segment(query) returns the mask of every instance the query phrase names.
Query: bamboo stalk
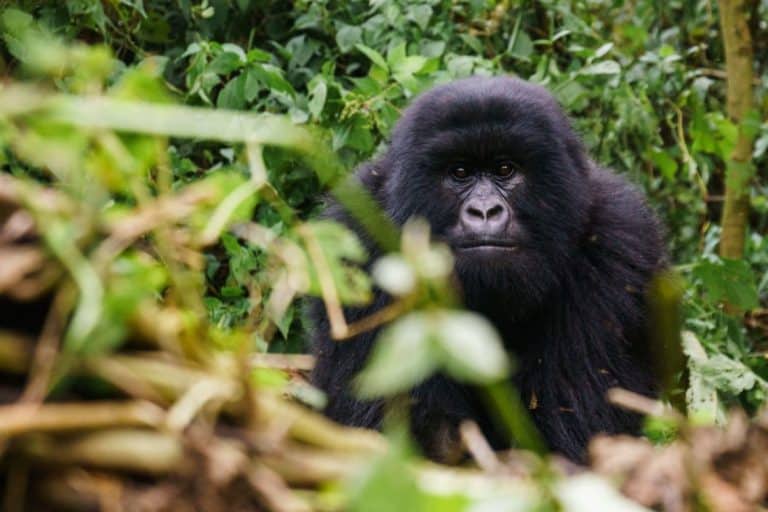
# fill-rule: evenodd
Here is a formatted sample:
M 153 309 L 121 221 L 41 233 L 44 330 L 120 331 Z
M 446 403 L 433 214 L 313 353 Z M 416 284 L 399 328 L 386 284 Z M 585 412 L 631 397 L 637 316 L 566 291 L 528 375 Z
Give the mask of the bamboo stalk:
M 382 435 L 374 431 L 342 426 L 314 412 L 266 393 L 261 393 L 258 397 L 259 409 L 265 418 L 277 418 L 282 422 L 289 423 L 288 432 L 295 439 L 313 445 L 343 452 L 354 452 L 383 453 L 386 449 L 387 443 Z
M 247 477 L 249 483 L 263 498 L 271 511 L 278 512 L 311 512 L 309 505 L 296 495 L 275 472 L 263 465 L 255 463 L 248 472 Z
M 125 429 L 112 429 L 94 432 L 68 439 L 34 438 L 21 444 L 20 450 L 35 460 L 64 465 L 84 465 L 97 468 L 131 472 L 149 475 L 160 475 L 167 474 L 179 469 L 184 457 L 184 452 L 180 439 L 171 435 L 149 430 Z
M 250 360 L 251 366 L 256 368 L 261 367 L 285 370 L 304 371 L 308 371 L 312 369 L 314 365 L 314 357 L 306 354 L 287 354 L 265 353 L 258 353 L 250 356 Z
M 262 455 L 259 460 L 276 472 L 291 485 L 302 486 L 315 486 L 324 482 L 341 480 L 357 473 L 363 468 L 370 458 L 362 456 L 353 456 L 315 449 L 303 448 L 295 446 L 282 449 L 279 453 Z
M 46 404 L 17 404 L 0 406 L 0 437 L 33 432 L 52 432 L 124 426 L 159 426 L 165 418 L 165 412 L 154 404 L 144 401 L 130 401 L 126 402 L 81 402 Z

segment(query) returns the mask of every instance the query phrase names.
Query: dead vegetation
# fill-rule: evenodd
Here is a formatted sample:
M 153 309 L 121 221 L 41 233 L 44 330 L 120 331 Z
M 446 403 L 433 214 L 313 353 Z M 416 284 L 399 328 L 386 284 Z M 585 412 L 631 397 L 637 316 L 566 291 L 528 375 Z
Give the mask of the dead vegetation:
M 63 348 L 64 328 L 72 322 L 76 296 L 70 273 L 36 230 L 36 218 L 46 209 L 75 214 L 67 198 L 56 190 L 0 175 L 0 291 L 3 309 L 0 324 L 0 471 L 4 510 L 205 511 L 269 510 L 284 511 L 355 509 L 346 486 L 395 449 L 380 433 L 338 426 L 299 402 L 312 358 L 302 355 L 250 354 L 241 350 L 215 350 L 201 319 L 191 319 L 175 300 L 145 300 L 129 315 L 127 342 L 115 351 L 73 353 Z M 684 426 L 678 439 L 663 447 L 630 437 L 598 437 L 591 446 L 591 468 L 617 485 L 626 496 L 646 507 L 674 512 L 699 510 L 732 511 L 758 510 L 765 503 L 768 490 L 768 421 L 763 414 L 752 421 L 736 412 L 724 428 Z M 443 467 L 408 457 L 399 462 L 421 487 L 440 493 L 458 493 L 549 506 L 572 504 L 595 492 L 616 510 L 635 510 L 629 503 L 614 497 L 602 481 L 595 488 L 587 470 L 555 458 L 543 465 L 536 456 L 522 452 L 494 454 L 475 425 L 466 424 L 461 432 L 468 462 L 461 468 Z M 146 210 L 105 228 L 90 259 L 97 268 L 103 255 L 137 242 L 171 212 L 158 200 L 151 216 Z M 252 373 L 260 369 L 287 372 L 289 386 L 261 386 Z M 646 402 L 624 404 L 664 415 L 668 410 Z M 193 204 L 201 198 L 183 194 L 177 200 Z M 190 262 L 198 257 L 187 247 Z

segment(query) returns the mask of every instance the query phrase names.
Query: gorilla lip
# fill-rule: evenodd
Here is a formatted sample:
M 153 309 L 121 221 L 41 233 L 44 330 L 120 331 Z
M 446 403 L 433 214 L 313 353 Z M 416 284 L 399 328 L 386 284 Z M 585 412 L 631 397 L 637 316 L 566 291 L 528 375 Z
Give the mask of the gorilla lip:
M 469 240 L 471 241 L 466 241 L 456 244 L 456 249 L 459 250 L 493 248 L 512 250 L 517 249 L 518 245 L 509 241 L 499 240 Z

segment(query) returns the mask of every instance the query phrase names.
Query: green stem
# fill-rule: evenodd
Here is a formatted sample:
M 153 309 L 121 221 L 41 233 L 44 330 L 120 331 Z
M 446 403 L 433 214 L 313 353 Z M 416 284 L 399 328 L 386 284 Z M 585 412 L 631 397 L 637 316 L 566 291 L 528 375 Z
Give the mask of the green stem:
M 496 411 L 498 423 L 506 432 L 516 446 L 542 455 L 546 454 L 548 450 L 545 442 L 532 420 L 527 409 L 523 403 L 517 390 L 508 380 L 484 386 L 485 398 L 491 410 Z

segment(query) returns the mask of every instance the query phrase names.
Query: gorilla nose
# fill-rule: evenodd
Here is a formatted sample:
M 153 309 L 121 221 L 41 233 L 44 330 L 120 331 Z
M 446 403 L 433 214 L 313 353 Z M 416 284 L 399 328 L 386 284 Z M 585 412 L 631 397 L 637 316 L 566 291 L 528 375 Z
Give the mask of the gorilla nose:
M 509 212 L 507 207 L 497 198 L 478 198 L 467 203 L 462 211 L 461 220 L 465 227 L 476 234 L 487 235 L 493 235 L 501 233 L 506 226 L 509 220 Z

